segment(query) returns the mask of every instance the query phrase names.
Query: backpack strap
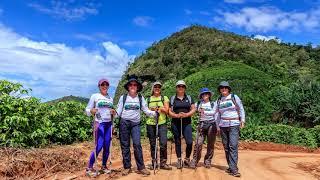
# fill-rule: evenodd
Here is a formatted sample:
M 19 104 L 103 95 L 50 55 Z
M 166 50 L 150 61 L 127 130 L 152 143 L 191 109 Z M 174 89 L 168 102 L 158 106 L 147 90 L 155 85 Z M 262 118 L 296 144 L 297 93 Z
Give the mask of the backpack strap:
M 151 96 L 150 96 L 146 98 L 147 106 L 149 107 Z
M 139 100 L 140 110 L 142 109 L 142 96 L 139 92 L 138 96 Z
M 127 94 L 124 94 L 123 97 L 122 106 L 122 110 L 120 114 L 119 118 L 121 121 L 122 111 L 123 113 L 125 103 L 127 98 Z
M 196 106 L 197 110 L 198 112 L 199 110 L 199 106 L 200 108 L 201 101 L 198 101 L 197 104 L 197 108 Z
M 240 110 L 240 108 L 237 102 L 236 103 L 235 95 L 233 94 L 231 94 L 231 99 L 232 101 L 235 105 L 238 116 L 239 117 L 239 121 L 241 121 Z
M 171 95 L 170 101 L 170 105 L 173 112 L 173 108 L 175 105 L 175 101 L 176 95 L 172 96 Z
M 214 101 L 213 101 L 211 102 L 210 103 L 212 110 L 214 106 Z
M 192 99 L 190 95 L 187 95 L 187 98 L 191 106 L 192 100 Z

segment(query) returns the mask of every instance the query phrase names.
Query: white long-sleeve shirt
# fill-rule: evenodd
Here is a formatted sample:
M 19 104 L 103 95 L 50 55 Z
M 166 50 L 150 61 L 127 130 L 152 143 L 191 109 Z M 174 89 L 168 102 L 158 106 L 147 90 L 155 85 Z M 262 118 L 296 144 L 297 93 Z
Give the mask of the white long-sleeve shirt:
M 126 101 L 124 105 L 123 104 L 123 96 L 120 97 L 117 107 L 117 113 L 120 117 L 121 115 L 121 119 L 133 121 L 131 122 L 140 122 L 141 118 L 140 109 L 148 116 L 150 117 L 154 117 L 156 116 L 156 112 L 154 111 L 149 110 L 149 109 L 146 102 L 144 97 L 140 98 L 142 99 L 142 107 L 140 107 L 140 104 L 138 94 L 136 97 L 132 97 L 129 95 L 127 95 Z
M 111 118 L 111 113 L 110 111 L 113 107 L 113 100 L 109 95 L 105 96 L 104 96 L 100 93 L 96 93 L 91 96 L 89 101 L 85 110 L 88 117 L 92 115 L 90 111 L 93 108 L 97 108 L 98 110 L 95 115 L 95 121 L 100 122 L 98 123 L 105 122 L 110 122 L 112 117 Z
M 196 107 L 198 107 L 198 112 L 201 109 L 205 110 L 204 111 L 203 115 L 200 115 L 200 119 L 198 120 L 203 121 L 215 121 L 215 116 L 214 116 L 216 112 L 216 103 L 214 103 L 213 107 L 211 107 L 211 103 L 210 101 L 206 103 L 202 101 L 201 103 L 200 101 L 200 105 L 196 104 Z
M 232 94 L 229 94 L 229 95 L 225 97 L 221 97 L 220 103 L 218 99 L 217 101 L 217 105 L 218 103 L 217 110 L 220 113 L 217 113 L 216 118 L 218 119 L 220 128 L 221 127 L 225 127 L 236 126 L 240 125 L 240 122 L 245 122 L 245 113 L 242 102 L 238 96 L 236 95 L 234 95 L 235 103 L 236 101 L 238 108 L 239 106 L 239 115 L 236 106 L 233 102 L 232 98 Z

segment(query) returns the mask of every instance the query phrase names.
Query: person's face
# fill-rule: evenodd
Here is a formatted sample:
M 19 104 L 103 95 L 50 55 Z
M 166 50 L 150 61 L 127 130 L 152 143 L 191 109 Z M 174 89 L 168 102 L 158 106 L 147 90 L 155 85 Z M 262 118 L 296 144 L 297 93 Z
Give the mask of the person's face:
M 224 96 L 226 96 L 230 94 L 229 88 L 228 87 L 222 86 L 223 87 L 219 87 L 221 88 L 219 89 L 221 94 Z
M 179 93 L 184 94 L 186 90 L 186 86 L 182 85 L 178 85 L 176 88 L 176 92 Z
M 153 89 L 153 94 L 160 94 L 161 92 L 161 86 L 159 85 L 155 85 Z
M 205 93 L 202 95 L 202 99 L 205 101 L 208 101 L 210 97 L 210 93 Z
M 128 86 L 129 92 L 133 94 L 137 93 L 138 85 L 138 83 L 134 81 L 133 81 L 131 82 L 130 82 Z
M 103 82 L 99 87 L 101 93 L 103 94 L 107 94 L 108 88 L 109 88 L 109 84 L 107 82 Z

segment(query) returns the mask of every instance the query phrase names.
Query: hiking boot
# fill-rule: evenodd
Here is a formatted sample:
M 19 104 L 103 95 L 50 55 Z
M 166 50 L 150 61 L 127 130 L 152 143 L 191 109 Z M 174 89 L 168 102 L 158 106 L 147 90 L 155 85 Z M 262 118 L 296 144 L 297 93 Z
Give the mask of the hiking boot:
M 210 169 L 211 168 L 211 164 L 207 163 L 206 162 L 204 166 L 206 167 L 204 168 Z
M 195 160 L 193 160 L 195 159 L 191 160 L 189 168 L 190 167 L 192 169 L 196 169 L 196 167 L 197 165 Z
M 124 169 L 122 172 L 122 176 L 126 176 L 132 172 L 131 168 L 127 168 L 129 169 Z
M 190 165 L 190 159 L 189 158 L 185 158 L 184 162 L 184 166 L 187 167 L 191 166 Z
M 164 163 L 160 165 L 160 169 L 167 170 L 172 170 L 172 166 L 171 168 L 168 164 Z
M 87 168 L 86 170 L 86 174 L 85 172 L 86 176 L 91 177 L 96 177 L 100 174 L 92 168 Z
M 99 172 L 102 174 L 110 174 L 111 172 L 111 170 L 106 167 L 108 166 L 102 166 L 101 170 Z
M 229 168 L 228 168 L 224 171 L 229 174 L 231 173 L 231 169 Z
M 178 158 L 177 165 L 177 169 L 182 169 L 183 167 L 183 163 L 181 158 Z
M 233 176 L 236 177 L 241 177 L 241 174 L 238 172 L 234 172 L 230 174 Z
M 150 174 L 150 172 L 145 168 L 141 170 L 138 170 L 138 174 L 141 174 L 145 176 L 149 176 Z

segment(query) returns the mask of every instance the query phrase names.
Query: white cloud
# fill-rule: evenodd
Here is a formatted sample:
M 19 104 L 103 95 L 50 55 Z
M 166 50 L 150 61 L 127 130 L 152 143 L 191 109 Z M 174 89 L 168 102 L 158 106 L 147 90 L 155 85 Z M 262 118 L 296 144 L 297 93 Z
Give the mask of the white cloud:
M 62 43 L 51 43 L 34 41 L 18 34 L 0 23 L 0 76 L 12 81 L 21 83 L 33 89 L 33 95 L 50 99 L 72 94 L 73 95 L 89 97 L 91 93 L 97 90 L 96 85 L 99 78 L 104 77 L 109 78 L 113 89 L 114 90 L 128 63 L 132 61 L 135 56 L 128 54 L 126 50 L 120 48 L 118 45 L 111 42 L 104 42 L 102 45 L 104 52 L 94 51 L 90 51 L 82 47 L 70 47 Z
M 266 41 L 272 40 L 276 40 L 277 42 L 281 42 L 281 40 L 275 36 L 268 36 L 260 35 L 256 35 L 252 38 Z
M 294 11 L 290 12 L 283 11 L 277 8 L 273 7 L 262 7 L 258 8 L 252 7 L 246 7 L 236 12 L 219 12 L 223 17 L 215 17 L 213 18 L 222 22 L 229 26 L 234 26 L 238 27 L 243 28 L 250 32 L 261 32 L 276 31 L 289 30 L 295 32 L 305 30 L 309 30 L 311 31 L 319 28 L 320 24 L 320 18 L 319 20 L 320 12 L 320 7 L 303 12 L 298 12 Z
M 139 40 L 137 41 L 126 41 L 122 43 L 124 46 L 132 47 L 137 46 L 143 47 L 148 46 L 153 42 L 147 41 Z
M 30 7 L 42 13 L 50 15 L 56 18 L 61 18 L 69 21 L 74 20 L 79 20 L 83 19 L 88 15 L 94 15 L 98 14 L 98 10 L 97 8 L 99 5 L 93 1 L 83 1 L 77 2 L 73 1 L 69 1 L 51 0 L 49 4 L 50 5 L 42 5 L 38 3 L 32 3 L 28 4 L 29 6 Z M 77 5 L 80 4 L 82 5 Z
M 151 24 L 154 20 L 152 17 L 148 16 L 138 16 L 133 19 L 133 23 L 138 26 L 146 27 L 151 25 Z
M 102 33 L 93 33 L 89 35 L 87 34 L 80 33 L 76 33 L 74 36 L 74 38 L 81 40 L 90 41 L 101 41 L 105 40 L 110 39 L 110 35 L 100 32 Z
M 245 2 L 245 0 L 224 0 L 225 3 L 240 4 L 241 4 Z
M 191 15 L 192 13 L 192 11 L 188 9 L 184 9 L 185 14 L 187 15 Z

